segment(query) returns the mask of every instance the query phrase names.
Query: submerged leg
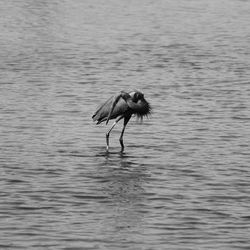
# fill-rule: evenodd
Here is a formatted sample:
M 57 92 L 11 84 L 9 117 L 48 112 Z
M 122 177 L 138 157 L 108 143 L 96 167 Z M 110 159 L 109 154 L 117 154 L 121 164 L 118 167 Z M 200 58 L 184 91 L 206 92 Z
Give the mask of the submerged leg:
M 124 117 L 122 116 L 120 117 L 118 117 L 111 127 L 106 134 L 106 144 L 107 144 L 106 149 L 108 152 L 109 148 L 109 137 L 110 133 L 114 127 L 118 122 L 120 120 Z
M 125 117 L 124 119 L 124 123 L 122 131 L 119 139 L 121 147 L 121 152 L 125 151 L 124 150 L 123 137 L 126 126 L 131 117 L 130 115 L 129 117 Z

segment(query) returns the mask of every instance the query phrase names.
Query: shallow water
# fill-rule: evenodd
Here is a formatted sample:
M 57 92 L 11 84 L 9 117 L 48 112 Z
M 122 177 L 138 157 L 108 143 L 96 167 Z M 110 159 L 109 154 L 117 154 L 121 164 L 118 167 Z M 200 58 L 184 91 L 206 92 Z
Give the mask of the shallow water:
M 7 249 L 200 249 L 250 249 L 250 167 L 250 30 L 250 2 L 233 0 L 149 1 L 96 0 L 92 1 L 69 0 L 59 1 L 3 0 L 0 4 L 0 96 L 0 177 L 0 249 Z M 153 115 L 141 123 L 131 119 L 124 136 L 125 152 L 121 153 L 118 139 L 122 127 L 122 123 L 115 128 L 110 139 L 111 146 L 110 153 L 105 153 L 105 133 L 109 127 L 92 123 L 91 117 L 98 105 L 121 90 L 141 89 L 153 107 Z

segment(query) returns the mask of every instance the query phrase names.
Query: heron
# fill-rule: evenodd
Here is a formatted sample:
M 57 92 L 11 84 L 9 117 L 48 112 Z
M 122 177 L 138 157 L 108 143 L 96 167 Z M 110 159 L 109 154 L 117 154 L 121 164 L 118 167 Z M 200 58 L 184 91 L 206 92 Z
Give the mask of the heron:
M 124 149 L 123 137 L 125 129 L 132 115 L 136 115 L 139 119 L 143 120 L 143 117 L 148 116 L 151 112 L 152 109 L 150 104 L 146 100 L 143 93 L 139 91 L 135 91 L 129 92 L 121 91 L 121 92 L 109 98 L 105 103 L 100 106 L 92 117 L 93 121 L 96 121 L 98 125 L 106 120 L 106 126 L 110 119 L 116 119 L 111 127 L 106 134 L 106 147 L 107 153 L 109 150 L 109 136 L 112 130 L 118 122 L 122 119 L 124 119 L 123 127 L 121 133 L 119 140 L 121 147 L 121 153 Z

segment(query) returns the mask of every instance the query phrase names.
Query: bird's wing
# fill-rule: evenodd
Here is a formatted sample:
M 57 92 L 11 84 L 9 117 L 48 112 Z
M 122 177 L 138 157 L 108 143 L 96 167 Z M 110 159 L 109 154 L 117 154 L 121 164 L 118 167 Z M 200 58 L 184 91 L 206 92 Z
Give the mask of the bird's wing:
M 105 103 L 100 106 L 92 117 L 93 119 L 93 121 L 98 121 L 97 124 L 98 124 L 106 120 L 108 124 L 109 119 L 113 119 L 119 116 L 124 114 L 128 108 L 128 106 L 126 102 L 125 102 L 123 98 L 121 98 L 121 93 L 109 98 Z
M 128 106 L 126 102 L 122 99 L 122 92 L 118 94 L 113 97 L 112 103 L 107 119 L 106 124 L 108 124 L 109 120 L 113 117 L 111 116 L 116 116 L 121 115 L 127 110 Z
M 101 121 L 103 118 L 108 116 L 110 108 L 112 104 L 113 97 L 110 97 L 106 102 L 99 106 L 99 107 L 93 116 L 92 115 L 93 121 Z

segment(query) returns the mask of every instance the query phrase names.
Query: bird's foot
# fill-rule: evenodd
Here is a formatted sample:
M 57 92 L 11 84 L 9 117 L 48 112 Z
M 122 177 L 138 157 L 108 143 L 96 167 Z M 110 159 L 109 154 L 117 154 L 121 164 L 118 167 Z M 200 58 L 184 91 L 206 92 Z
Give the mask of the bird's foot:
M 108 153 L 109 149 L 109 133 L 107 133 L 106 136 L 106 150 Z
M 121 145 L 121 151 L 119 152 L 123 153 L 124 151 L 124 146 L 122 142 Z
M 122 140 L 122 138 L 119 139 L 121 147 L 121 152 L 125 151 L 124 150 L 123 138 Z

